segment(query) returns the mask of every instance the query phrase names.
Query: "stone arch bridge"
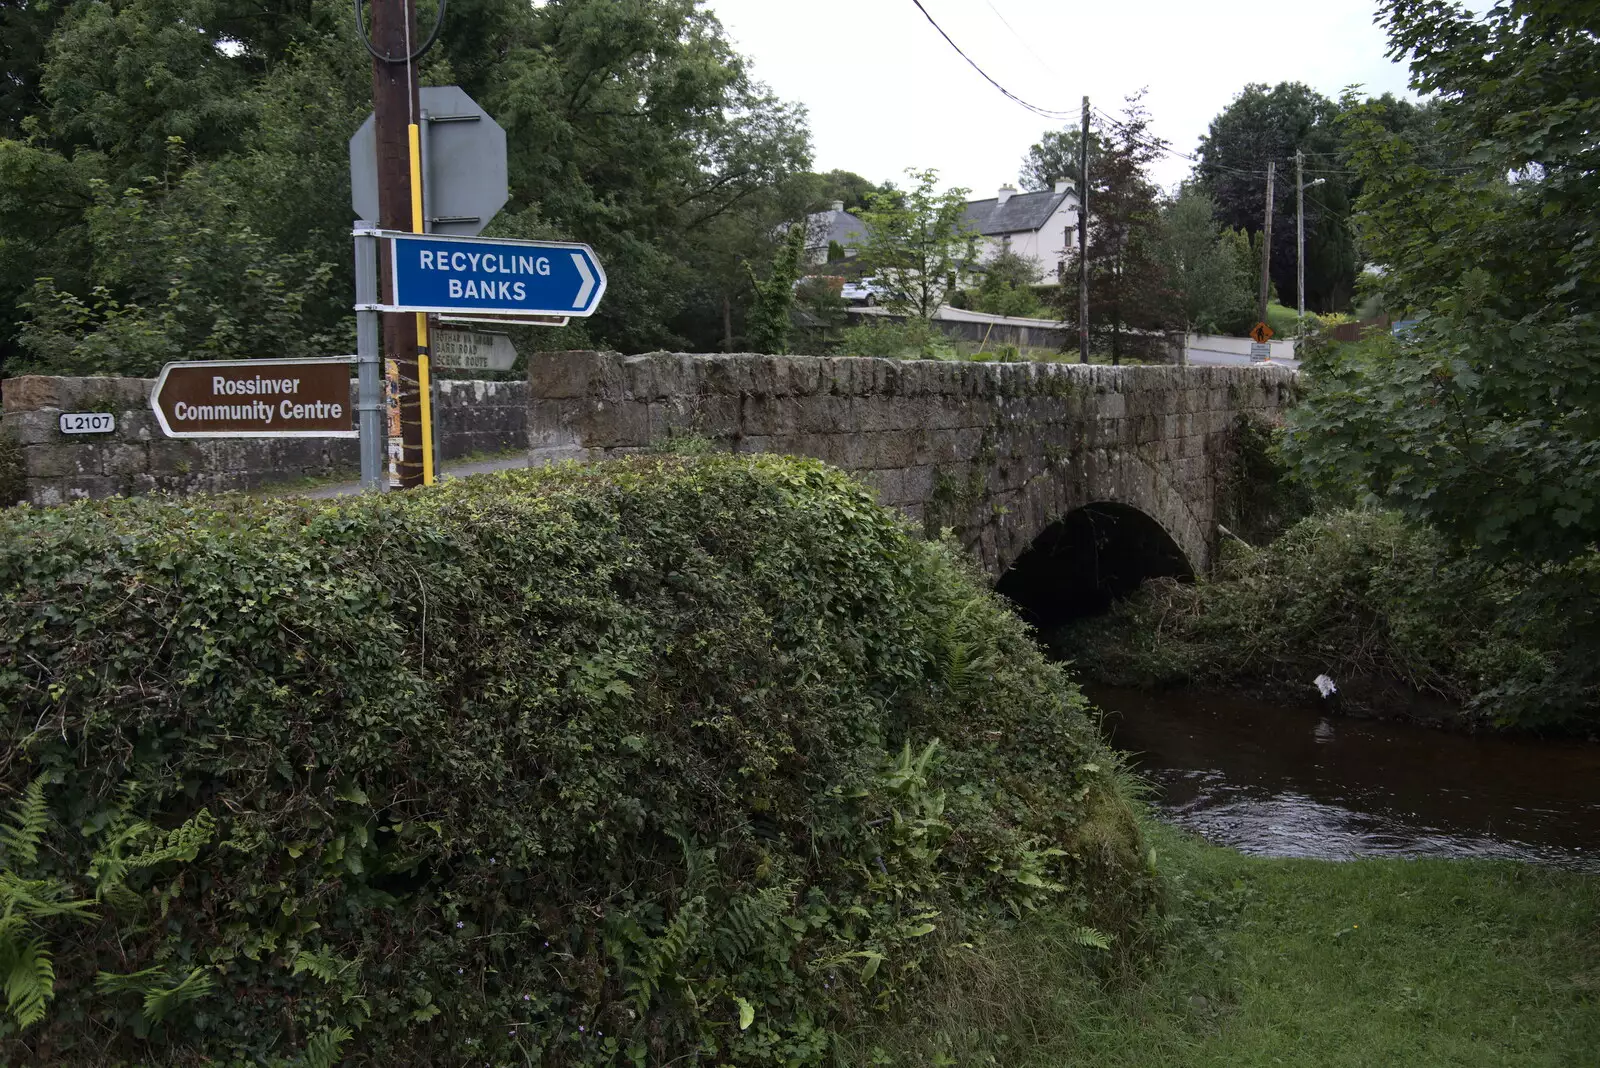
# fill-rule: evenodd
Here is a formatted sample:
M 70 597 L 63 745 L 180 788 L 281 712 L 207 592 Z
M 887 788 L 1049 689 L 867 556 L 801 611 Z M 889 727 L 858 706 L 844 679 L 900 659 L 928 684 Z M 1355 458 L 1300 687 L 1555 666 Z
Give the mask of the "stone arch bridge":
M 949 526 L 1007 592 L 1026 606 L 1033 584 L 1055 585 L 1052 596 L 1094 597 L 1152 574 L 1189 574 L 1209 567 L 1216 548 L 1237 423 L 1246 414 L 1275 422 L 1292 400 L 1295 375 L 1285 369 L 960 362 L 757 355 L 621 354 L 583 351 L 539 355 L 530 361 L 529 436 L 532 462 L 564 458 L 592 459 L 641 451 L 674 435 L 699 434 L 745 452 L 775 452 L 816 457 L 856 473 L 889 504 L 920 520 L 929 534 Z M 1080 561 L 1077 578 L 1043 565 L 1052 557 Z

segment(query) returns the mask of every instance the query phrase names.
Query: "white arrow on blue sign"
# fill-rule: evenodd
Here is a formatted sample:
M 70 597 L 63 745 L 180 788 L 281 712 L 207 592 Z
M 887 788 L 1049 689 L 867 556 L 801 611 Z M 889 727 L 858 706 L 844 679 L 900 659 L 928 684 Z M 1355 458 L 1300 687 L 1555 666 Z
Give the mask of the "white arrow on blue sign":
M 550 315 L 582 317 L 592 315 L 606 289 L 606 275 L 592 249 L 584 244 L 456 237 L 368 230 L 389 241 L 393 301 L 369 310 L 517 316 Z

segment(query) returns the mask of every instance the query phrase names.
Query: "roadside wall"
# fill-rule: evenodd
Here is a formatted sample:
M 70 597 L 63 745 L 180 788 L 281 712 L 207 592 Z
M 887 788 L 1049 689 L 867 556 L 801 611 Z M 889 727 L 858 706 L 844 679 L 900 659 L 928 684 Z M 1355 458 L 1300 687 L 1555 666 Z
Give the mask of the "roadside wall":
M 10 478 L 0 471 L 0 494 L 37 505 L 58 504 L 76 498 L 163 492 L 187 493 L 253 489 L 285 482 L 357 473 L 360 464 L 356 439 L 279 438 L 249 439 L 170 439 L 163 435 L 148 405 L 153 378 L 23 376 L 0 382 L 0 465 L 10 457 L 16 469 Z M 494 453 L 525 447 L 527 439 L 528 387 L 525 382 L 439 380 L 435 410 L 442 456 L 446 461 L 475 453 Z M 116 430 L 109 434 L 68 435 L 58 429 L 62 412 L 112 412 L 116 418 Z

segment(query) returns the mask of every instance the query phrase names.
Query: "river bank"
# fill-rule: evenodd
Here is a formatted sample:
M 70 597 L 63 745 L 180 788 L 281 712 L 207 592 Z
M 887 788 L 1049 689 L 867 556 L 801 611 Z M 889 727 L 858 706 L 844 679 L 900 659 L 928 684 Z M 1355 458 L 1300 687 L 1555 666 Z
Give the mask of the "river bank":
M 1067 918 L 1038 914 L 983 946 L 948 954 L 928 1000 L 887 1029 L 856 1035 L 857 1064 L 1064 1068 L 1068 1065 L 1194 1068 L 1316 1064 L 1328 1068 L 1382 1065 L 1592 1065 L 1600 1037 L 1600 877 L 1507 862 L 1376 859 L 1345 862 L 1251 858 L 1153 822 L 1147 829 L 1170 902 L 1160 935 L 1168 947 L 1152 965 L 1126 974 L 1105 974 L 1104 954 L 1072 944 Z
M 1193 582 L 1151 580 L 1104 616 L 1078 620 L 1044 636 L 1055 658 L 1072 662 L 1074 674 L 1092 682 L 1125 687 L 1244 691 L 1309 707 L 1317 705 L 1313 681 L 1324 674 L 1336 682 L 1339 695 L 1324 708 L 1340 714 L 1400 718 L 1452 729 L 1595 737 L 1600 729 L 1600 553 L 1552 565 L 1489 564 L 1460 554 L 1432 532 L 1390 512 L 1347 509 L 1309 515 L 1270 542 L 1256 547 L 1226 539 L 1213 572 Z

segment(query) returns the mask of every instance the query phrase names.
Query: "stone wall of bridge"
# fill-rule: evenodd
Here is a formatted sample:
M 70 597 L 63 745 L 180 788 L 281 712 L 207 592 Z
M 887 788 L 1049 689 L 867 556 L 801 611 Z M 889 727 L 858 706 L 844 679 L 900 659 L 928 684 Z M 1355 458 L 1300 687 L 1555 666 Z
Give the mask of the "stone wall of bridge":
M 873 359 L 659 353 L 636 356 L 584 351 L 540 355 L 531 360 L 528 431 L 532 462 L 596 458 L 645 450 L 672 436 L 702 435 L 737 451 L 809 455 L 858 473 L 884 500 L 922 523 L 929 533 L 951 526 L 992 575 L 1003 573 L 1048 525 L 1082 505 L 1110 501 L 1131 505 L 1158 521 L 1197 569 L 1208 567 L 1215 546 L 1219 489 L 1226 476 L 1233 429 L 1244 414 L 1275 421 L 1292 400 L 1294 374 L 1283 369 L 916 361 Z

